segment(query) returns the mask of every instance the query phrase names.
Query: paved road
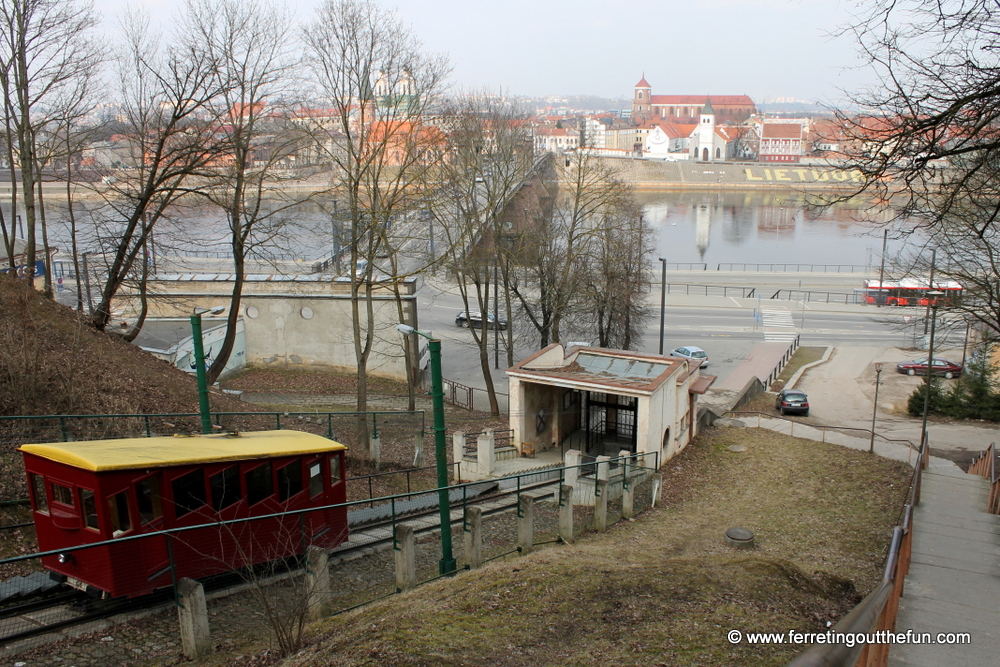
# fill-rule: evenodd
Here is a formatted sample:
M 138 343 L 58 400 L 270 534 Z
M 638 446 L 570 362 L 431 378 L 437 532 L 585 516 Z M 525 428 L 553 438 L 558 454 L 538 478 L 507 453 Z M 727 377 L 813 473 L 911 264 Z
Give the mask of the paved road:
M 827 362 L 807 370 L 797 385 L 809 394 L 811 409 L 809 421 L 870 429 L 873 414 L 876 373 L 874 363 L 883 362 L 875 431 L 889 438 L 908 439 L 916 445 L 920 442 L 921 419 L 909 417 L 905 409 L 907 397 L 925 380 L 920 377 L 911 377 L 896 373 L 895 362 L 914 358 L 914 352 L 893 347 L 860 345 L 837 347 Z M 992 442 L 1000 440 L 1000 429 L 995 425 L 972 423 L 954 423 L 932 419 L 927 426 L 933 454 L 965 465 Z M 943 348 L 940 355 L 957 361 L 961 361 L 961 349 Z M 945 380 L 945 387 L 955 381 Z
M 664 351 L 690 344 L 707 349 L 712 360 L 708 372 L 725 378 L 746 357 L 755 342 L 789 340 L 799 334 L 802 345 L 825 345 L 850 346 L 875 344 L 896 347 L 913 347 L 913 326 L 919 313 L 911 309 L 880 309 L 866 305 L 784 301 L 670 293 L 666 300 Z M 443 362 L 446 377 L 471 386 L 484 387 L 477 349 L 470 331 L 454 326 L 455 315 L 464 308 L 456 287 L 439 280 L 428 279 L 420 291 L 420 327 L 430 329 L 443 340 L 444 351 Z M 657 288 L 648 297 L 647 301 L 653 314 L 639 348 L 642 352 L 658 353 L 659 323 L 659 292 Z M 515 334 L 516 361 L 537 349 L 537 334 Z M 769 274 L 768 280 L 798 285 L 799 274 Z M 843 290 L 853 279 L 849 273 L 826 278 L 841 283 Z M 506 364 L 501 347 L 500 376 Z M 505 388 L 505 379 L 501 377 L 496 379 L 502 392 Z M 707 272 L 717 278 L 726 274 Z M 816 279 L 815 274 L 806 274 L 808 278 Z M 911 318 L 909 326 L 903 317 Z

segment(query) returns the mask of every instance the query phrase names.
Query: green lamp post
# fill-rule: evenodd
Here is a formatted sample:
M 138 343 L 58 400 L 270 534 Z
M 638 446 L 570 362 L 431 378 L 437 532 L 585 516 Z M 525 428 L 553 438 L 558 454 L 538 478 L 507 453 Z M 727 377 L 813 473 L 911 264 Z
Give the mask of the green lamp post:
M 428 339 L 432 381 L 431 393 L 433 408 L 433 418 L 435 437 L 435 454 L 439 501 L 441 542 L 442 555 L 439 564 L 439 574 L 444 575 L 456 572 L 456 561 L 453 555 L 452 544 L 450 506 L 448 490 L 448 477 L 444 409 L 444 396 L 441 366 L 441 341 L 406 324 L 398 324 L 396 330 L 405 335 L 416 334 Z
M 221 314 L 225 310 L 225 306 L 217 306 L 210 309 L 196 309 L 190 318 L 192 332 L 193 350 L 198 388 L 202 434 L 208 434 L 212 432 L 206 371 L 205 366 L 201 316 L 206 313 L 214 314 Z

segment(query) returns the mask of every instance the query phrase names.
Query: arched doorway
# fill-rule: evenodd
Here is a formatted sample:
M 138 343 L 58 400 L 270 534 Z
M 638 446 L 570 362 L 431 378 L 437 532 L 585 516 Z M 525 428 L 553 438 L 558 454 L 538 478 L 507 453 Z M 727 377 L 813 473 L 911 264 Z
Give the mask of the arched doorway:
M 704 148 L 702 154 L 702 161 L 706 161 L 705 162 L 709 161 L 709 152 L 708 148 Z

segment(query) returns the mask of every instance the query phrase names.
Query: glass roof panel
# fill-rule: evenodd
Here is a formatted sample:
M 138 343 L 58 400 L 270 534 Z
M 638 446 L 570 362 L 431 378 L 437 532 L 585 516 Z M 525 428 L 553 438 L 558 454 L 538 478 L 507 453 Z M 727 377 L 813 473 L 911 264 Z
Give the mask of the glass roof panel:
M 619 378 L 640 379 L 652 379 L 658 376 L 668 368 L 668 364 L 663 364 L 584 353 L 580 353 L 575 360 L 588 372 L 596 374 L 604 374 Z

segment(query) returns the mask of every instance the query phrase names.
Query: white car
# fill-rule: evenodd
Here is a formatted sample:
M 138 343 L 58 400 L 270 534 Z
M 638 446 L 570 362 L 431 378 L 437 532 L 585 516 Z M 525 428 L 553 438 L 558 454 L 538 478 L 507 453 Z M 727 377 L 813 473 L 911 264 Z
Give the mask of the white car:
M 700 348 L 695 346 L 683 346 L 670 351 L 669 356 L 700 361 L 700 367 L 707 367 L 709 362 L 709 358 L 706 352 Z

